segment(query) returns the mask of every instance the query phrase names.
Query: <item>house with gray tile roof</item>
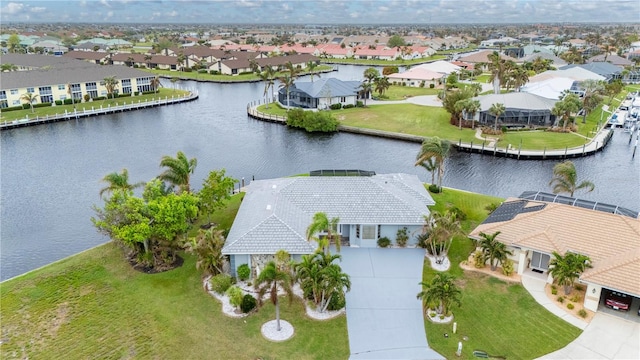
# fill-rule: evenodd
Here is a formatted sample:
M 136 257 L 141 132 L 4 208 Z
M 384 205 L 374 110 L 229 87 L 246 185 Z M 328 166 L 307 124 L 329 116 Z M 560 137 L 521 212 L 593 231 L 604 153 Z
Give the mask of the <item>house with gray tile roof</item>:
M 474 99 L 480 101 L 480 110 L 475 116 L 475 120 L 482 124 L 493 126 L 495 122 L 495 116 L 488 112 L 493 104 L 503 104 L 506 110 L 498 119 L 498 126 L 504 126 L 529 127 L 550 126 L 555 123 L 556 117 L 551 112 L 555 104 L 559 100 L 547 98 L 530 93 L 522 92 L 514 92 L 516 93 L 495 94 L 491 94 L 475 97 Z
M 360 87 L 362 83 L 361 81 L 344 81 L 334 78 L 322 78 L 313 82 L 295 82 L 289 90 L 289 106 L 294 107 L 317 109 L 327 109 L 334 104 L 341 103 L 343 106 L 348 104 L 355 105 L 357 101 Z M 287 106 L 287 95 L 286 88 L 280 88 L 278 95 L 279 101 L 283 106 Z
M 307 241 L 306 230 L 316 212 L 325 212 L 329 218 L 339 218 L 338 231 L 343 241 L 353 247 L 376 247 L 379 237 L 388 237 L 394 244 L 398 229 L 406 227 L 410 236 L 408 245 L 415 245 L 425 221 L 424 217 L 430 215 L 429 206 L 436 204 L 416 175 L 398 173 L 367 176 L 315 176 L 282 178 L 252 181 L 246 188 L 246 193 L 221 253 L 229 255 L 232 275 L 241 264 L 249 264 L 252 268 L 266 256 L 271 256 L 279 250 L 285 250 L 297 258 L 304 254 L 314 253 L 317 243 Z

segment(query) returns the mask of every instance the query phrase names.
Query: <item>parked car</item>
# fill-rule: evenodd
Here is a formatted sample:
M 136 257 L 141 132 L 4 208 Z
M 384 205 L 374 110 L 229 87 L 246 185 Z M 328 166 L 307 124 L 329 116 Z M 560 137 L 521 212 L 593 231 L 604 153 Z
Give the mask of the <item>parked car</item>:
M 614 291 L 609 291 L 605 298 L 605 305 L 610 308 L 617 310 L 628 311 L 631 305 L 633 297 L 629 295 L 622 293 Z

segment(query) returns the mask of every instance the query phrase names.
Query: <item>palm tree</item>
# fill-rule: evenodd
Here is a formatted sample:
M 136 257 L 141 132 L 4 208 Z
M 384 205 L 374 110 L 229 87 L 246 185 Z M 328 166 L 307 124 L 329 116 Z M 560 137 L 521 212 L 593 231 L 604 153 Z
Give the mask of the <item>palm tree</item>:
M 508 77 L 511 70 L 515 65 L 512 61 L 503 60 L 497 50 L 492 53 L 488 55 L 488 69 L 491 75 L 490 80 L 493 84 L 494 90 L 494 94 L 499 94 L 501 85 L 507 82 Z
M 563 92 L 561 100 L 555 103 L 554 107 L 552 108 L 551 113 L 556 116 L 556 119 L 562 119 L 563 123 L 563 131 L 564 131 L 572 113 L 577 113 L 581 106 L 581 102 L 577 95 L 573 93 L 567 93 Z
M 314 76 L 316 76 L 320 77 L 320 75 L 319 74 L 315 74 L 314 71 L 317 68 L 318 64 L 314 61 L 309 61 L 306 65 L 308 70 L 311 81 L 313 83 Z
M 595 185 L 590 181 L 583 181 L 578 185 L 577 172 L 575 166 L 572 161 L 564 161 L 564 162 L 556 164 L 553 169 L 553 177 L 549 184 L 553 186 L 553 194 L 564 193 L 569 193 L 572 198 L 575 191 L 585 189 L 589 192 L 594 191 Z
M 383 76 L 384 77 L 379 77 L 374 80 L 375 90 L 381 97 L 384 93 L 390 86 L 391 85 L 388 78 Z
M 176 158 L 169 156 L 163 156 L 160 163 L 160 167 L 168 168 L 158 177 L 163 181 L 165 181 L 179 188 L 179 192 L 190 192 L 190 175 L 193 174 L 197 165 L 197 158 L 188 159 L 182 151 L 178 151 Z
M 424 140 L 422 144 L 421 149 L 417 155 L 416 158 L 415 166 L 419 166 L 422 163 L 429 160 L 430 158 L 434 158 L 438 168 L 438 182 L 437 186 L 441 191 L 442 184 L 442 180 L 444 173 L 444 160 L 449 155 L 451 144 L 448 140 L 441 139 L 438 137 L 431 137 Z
M 455 103 L 456 112 L 459 112 L 460 114 L 468 116 L 472 119 L 472 129 L 473 127 L 473 123 L 475 114 L 480 110 L 481 106 L 479 101 L 469 98 L 460 100 Z M 461 129 L 462 125 L 463 116 L 459 116 L 459 129 Z
M 339 265 L 331 263 L 322 270 L 321 296 L 320 309 L 321 312 L 325 312 L 330 304 L 333 297 L 337 294 L 343 295 L 346 287 L 346 291 L 350 291 L 351 283 L 349 275 L 343 272 Z
M 68 83 L 67 86 L 67 93 L 72 101 L 73 108 L 75 111 L 76 107 L 74 97 L 72 91 L 72 87 L 71 83 Z
M 566 252 L 564 256 L 554 251 L 553 254 L 554 258 L 550 262 L 550 273 L 558 284 L 563 286 L 565 294 L 566 295 L 570 294 L 574 283 L 586 269 L 591 268 L 590 258 L 587 256 L 570 252 Z
M 173 90 L 175 93 L 176 88 L 176 84 L 179 80 L 179 78 L 175 76 L 172 76 L 170 79 L 170 81 L 173 85 Z
M 336 217 L 329 219 L 326 213 L 322 212 L 318 212 L 314 214 L 312 222 L 307 228 L 306 235 L 308 241 L 314 240 L 318 242 L 318 248 L 323 250 L 327 255 L 329 252 L 329 247 L 332 242 L 335 243 L 336 249 L 340 253 L 340 235 L 338 231 L 339 218 Z M 316 235 L 321 232 L 326 232 L 326 236 L 320 238 Z
M 129 176 L 128 171 L 125 167 L 121 173 L 115 172 L 109 174 L 103 177 L 102 181 L 107 183 L 107 186 L 101 189 L 99 193 L 101 197 L 105 193 L 110 193 L 116 190 L 123 190 L 128 192 L 134 189 L 139 187 L 144 186 L 145 182 L 140 182 L 132 184 L 129 183 Z
M 288 74 L 284 74 L 284 75 L 279 77 L 278 79 L 281 83 L 281 87 L 284 87 L 286 92 L 287 98 L 287 102 L 286 107 L 287 105 L 287 111 L 289 110 L 290 102 L 290 89 L 293 85 L 295 81 L 295 79 Z
M 274 261 L 269 261 L 260 273 L 256 281 L 254 286 L 258 293 L 258 303 L 261 307 L 264 295 L 269 292 L 271 301 L 275 305 L 276 313 L 277 331 L 281 331 L 280 320 L 280 313 L 278 297 L 278 290 L 282 289 L 285 293 L 291 302 L 293 298 L 293 293 L 292 289 L 293 281 L 289 272 L 279 269 Z
M 453 303 L 457 304 L 457 306 L 461 306 L 461 292 L 454 282 L 454 278 L 449 273 L 437 273 L 430 283 L 422 282 L 418 283 L 424 288 L 421 292 L 417 294 L 417 298 L 423 301 L 424 306 L 430 306 L 437 303 L 436 313 L 440 315 L 444 315 L 448 314 L 450 308 Z
M 364 72 L 363 74 L 365 79 L 370 83 L 373 83 L 374 80 L 380 77 L 380 74 L 378 70 L 374 68 L 367 68 Z
M 150 86 L 154 91 L 156 94 L 158 91 L 158 90 L 161 86 L 160 78 L 157 76 L 150 80 Z
M 368 82 L 362 82 L 362 84 L 360 86 L 361 93 L 363 94 L 364 104 L 365 107 L 366 105 L 366 101 L 370 94 L 372 90 L 372 84 Z
M 498 118 L 503 114 L 505 113 L 506 109 L 503 103 L 495 103 L 490 107 L 489 112 L 490 114 L 495 116 L 494 129 L 494 131 L 497 131 L 498 122 Z
M 424 168 L 431 173 L 431 184 L 435 184 L 435 172 L 438 168 L 436 163 L 433 157 L 430 158 L 424 161 L 419 164 L 418 165 Z
M 20 96 L 20 100 L 22 100 L 29 104 L 32 114 L 34 111 L 33 103 L 36 102 L 39 95 L 34 94 L 29 92 L 27 92 Z
M 435 211 L 425 218 L 425 228 L 429 234 L 427 241 L 427 247 L 429 251 L 435 258 L 435 262 L 438 264 L 442 264 L 448 253 L 450 247 L 453 241 L 454 236 L 464 234 L 462 230 L 461 226 L 454 213 L 447 211 L 440 213 Z
M 515 66 L 511 72 L 509 77 L 506 83 L 508 89 L 512 88 L 519 92 L 521 87 L 525 85 L 529 80 L 528 71 L 522 66 Z
M 264 71 L 258 74 L 261 80 L 265 82 L 265 86 L 263 94 L 265 97 L 265 106 L 268 110 L 269 100 L 269 95 L 271 87 L 274 85 L 274 77 L 276 72 L 275 71 L 271 66 L 266 66 Z
M 224 256 L 222 254 L 222 250 L 225 240 L 223 231 L 214 227 L 207 229 L 199 229 L 197 236 L 185 242 L 184 246 L 186 251 L 197 256 L 196 268 L 203 271 L 204 275 L 216 275 L 222 273 L 223 271 Z
M 147 68 L 151 68 L 151 66 L 150 61 L 152 60 L 152 56 L 149 54 L 145 54 L 144 59 L 147 65 Z
M 584 94 L 582 98 L 583 119 L 582 123 L 585 124 L 586 122 L 586 117 L 589 113 L 595 109 L 602 100 L 602 95 L 604 94 L 605 90 L 604 82 L 596 80 L 591 79 L 587 79 L 580 83 L 580 87 L 584 90 Z
M 490 235 L 481 232 L 480 235 L 483 238 L 480 242 L 480 246 L 482 250 L 483 258 L 484 262 L 489 261 L 491 270 L 494 271 L 496 270 L 498 263 L 502 263 L 506 260 L 508 255 L 513 255 L 512 251 L 506 249 L 506 245 L 495 238 L 502 232 L 498 231 Z
M 104 85 L 106 89 L 108 99 L 110 95 L 110 97 L 113 98 L 118 85 L 118 81 L 115 76 L 110 76 L 112 77 L 107 77 L 103 79 Z

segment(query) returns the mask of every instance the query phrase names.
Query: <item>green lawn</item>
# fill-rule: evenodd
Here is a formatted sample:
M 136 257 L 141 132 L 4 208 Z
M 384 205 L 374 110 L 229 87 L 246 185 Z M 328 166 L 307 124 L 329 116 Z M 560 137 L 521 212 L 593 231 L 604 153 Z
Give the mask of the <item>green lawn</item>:
M 202 74 L 195 71 L 188 72 L 153 69 L 139 69 L 141 70 L 153 73 L 157 75 L 164 76 L 198 80 L 204 80 L 216 82 L 234 82 L 257 81 L 261 79 L 254 73 L 234 75 L 221 75 Z M 318 73 L 325 72 L 332 69 L 334 67 L 327 65 L 320 65 L 315 69 L 314 73 Z M 276 73 L 276 77 L 285 74 L 280 72 Z M 299 75 L 304 75 L 309 74 L 309 72 L 303 72 Z
M 437 54 L 426 58 L 422 58 L 409 60 L 384 60 L 362 59 L 352 59 L 354 58 L 341 59 L 337 58 L 333 59 L 323 59 L 319 60 L 323 63 L 334 64 L 350 64 L 359 65 L 382 66 L 400 66 L 415 65 L 438 60 L 445 59 L 446 56 Z
M 430 347 L 448 358 L 456 358 L 455 353 L 459 341 L 463 342 L 463 359 L 473 359 L 473 350 L 482 350 L 492 355 L 505 356 L 509 359 L 531 359 L 559 349 L 575 339 L 582 332 L 549 312 L 536 302 L 520 284 L 509 284 L 488 276 L 464 271 L 459 267 L 459 263 L 467 258 L 473 248 L 472 241 L 465 237 L 459 237 L 454 240 L 449 256 L 453 266 L 448 272 L 458 278 L 458 285 L 462 288 L 461 308 L 453 308 L 454 320 L 457 324 L 457 334 L 452 333 L 452 324 L 434 324 L 425 318 L 425 327 Z M 443 194 L 432 194 L 436 204 L 432 209 L 441 211 L 449 206 L 455 206 L 463 210 L 467 216 L 467 220 L 463 222 L 463 228 L 467 233 L 488 216 L 485 206 L 490 203 L 498 202 L 502 199 L 478 194 L 467 193 L 457 190 L 445 188 Z M 425 262 L 423 278 L 429 282 L 436 272 Z M 444 338 L 446 332 L 450 337 Z M 469 340 L 462 340 L 466 336 Z
M 158 93 L 134 96 L 135 97 L 125 97 L 87 102 L 76 103 L 75 105 L 78 111 L 85 109 L 89 110 L 93 107 L 95 108 L 111 106 L 120 105 L 125 103 L 150 101 L 154 99 L 176 96 L 183 96 L 189 92 L 170 88 L 160 88 Z M 47 107 L 34 108 L 32 113 L 31 109 L 22 110 L 6 111 L 0 113 L 0 121 L 4 122 L 8 122 L 19 119 L 23 119 L 28 116 L 30 120 L 39 117 L 43 117 L 47 115 L 64 114 L 65 110 L 70 113 L 74 111 L 72 103 L 68 105 L 59 105 Z
M 195 270 L 195 258 L 186 255 L 183 267 L 168 272 L 150 275 L 135 271 L 126 263 L 119 248 L 112 242 L 25 275 L 0 284 L 0 298 L 2 305 L 2 342 L 0 346 L 0 357 L 4 359 L 15 358 L 79 359 L 96 358 L 195 359 L 347 359 L 349 354 L 345 315 L 329 321 L 315 321 L 306 317 L 301 300 L 296 300 L 290 305 L 284 300 L 281 306 L 281 316 L 295 327 L 295 336 L 289 341 L 276 343 L 265 340 L 260 333 L 261 324 L 275 317 L 274 307 L 269 303 L 257 312 L 244 319 L 234 319 L 223 315 L 220 303 L 202 290 L 201 274 Z M 240 196 L 235 196 L 227 209 L 214 214 L 213 221 L 229 227 L 240 203 Z
M 481 83 L 489 83 L 490 75 L 488 74 L 481 74 L 475 78 L 475 81 Z
M 268 108 L 267 109 L 266 105 L 262 105 L 258 106 L 257 110 L 260 112 L 273 115 L 283 116 L 287 116 L 287 110 L 279 105 L 278 103 L 270 103 Z
M 418 87 L 406 86 L 392 85 L 385 92 L 383 96 L 378 96 L 378 94 L 374 92 L 372 93 L 376 100 L 403 100 L 407 98 L 415 96 L 428 95 L 435 95 L 440 91 L 437 89 L 432 89 L 427 86 L 422 88 Z

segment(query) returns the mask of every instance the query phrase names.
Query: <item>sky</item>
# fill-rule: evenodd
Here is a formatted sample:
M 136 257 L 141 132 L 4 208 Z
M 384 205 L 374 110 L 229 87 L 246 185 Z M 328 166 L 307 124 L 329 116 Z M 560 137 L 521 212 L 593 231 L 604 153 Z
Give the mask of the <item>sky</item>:
M 344 0 L 145 0 L 112 0 L 22 1 L 0 0 L 0 21 L 4 23 L 13 22 L 27 22 L 52 23 L 56 22 L 105 23 L 189 23 L 236 24 L 380 24 L 497 23 L 620 22 L 640 22 L 640 0 Z

